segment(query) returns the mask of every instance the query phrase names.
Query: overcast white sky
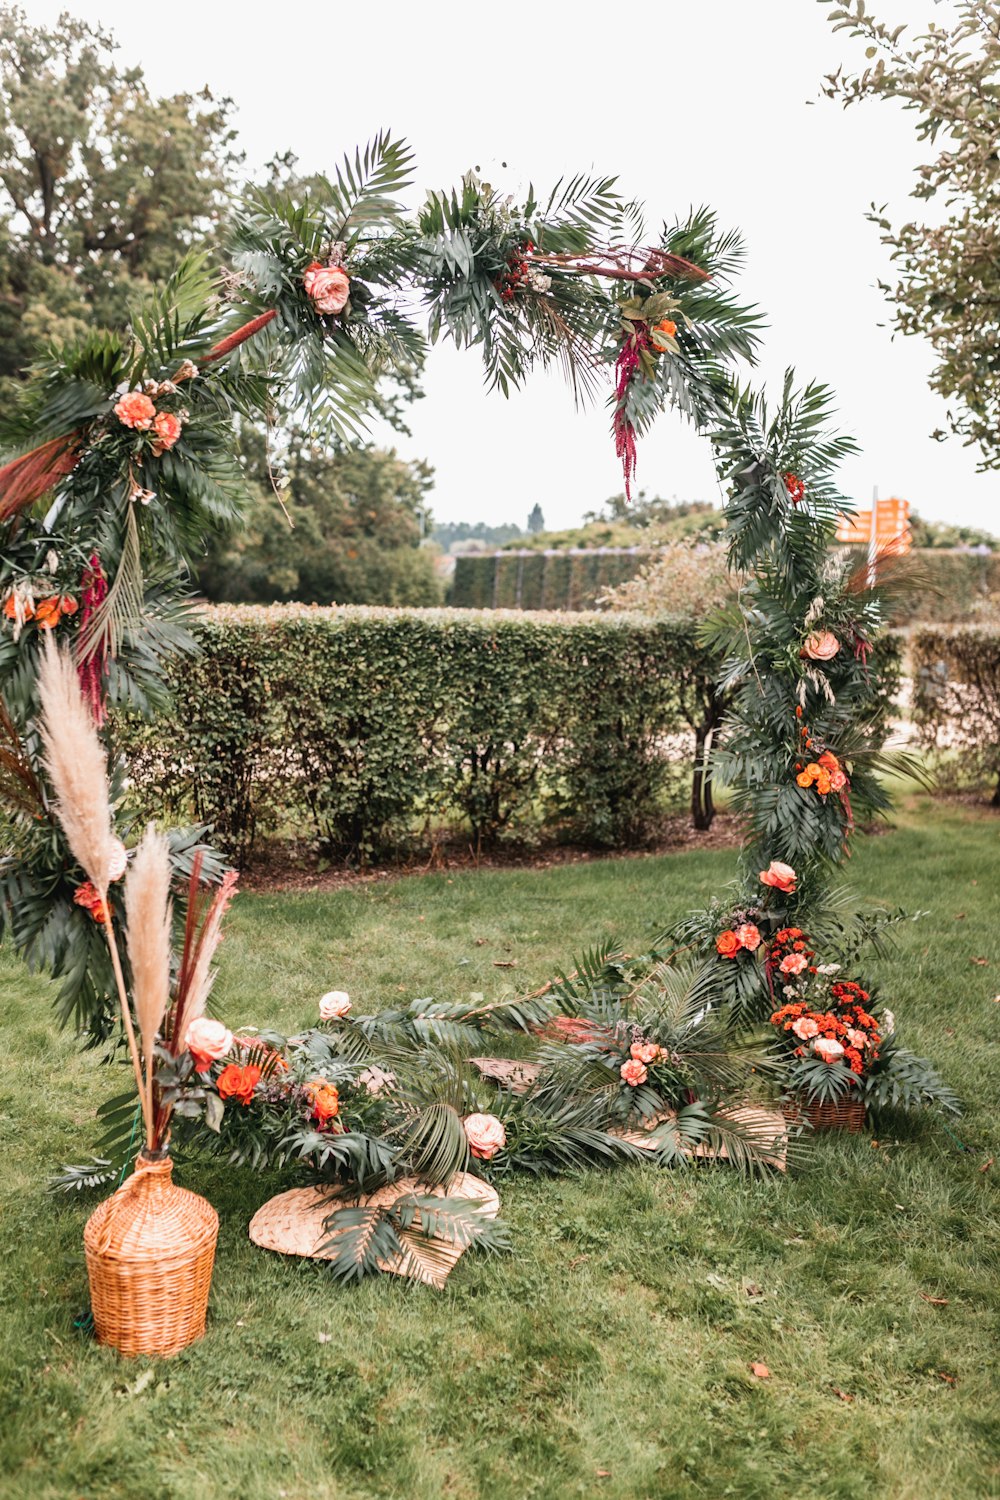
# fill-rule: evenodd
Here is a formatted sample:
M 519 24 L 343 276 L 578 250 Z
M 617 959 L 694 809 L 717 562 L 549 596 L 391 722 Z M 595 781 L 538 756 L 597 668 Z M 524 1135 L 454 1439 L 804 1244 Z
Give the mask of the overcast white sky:
M 838 392 L 842 421 L 864 450 L 841 471 L 844 492 L 866 505 L 876 483 L 882 496 L 903 495 L 923 516 L 1000 528 L 1000 475 L 976 475 L 974 450 L 928 438 L 944 419 L 943 403 L 927 389 L 931 351 L 917 339 L 890 339 L 887 305 L 875 285 L 888 263 L 865 213 L 872 200 L 909 216 L 913 166 L 924 158 L 910 115 L 878 101 L 845 111 L 818 95 L 822 75 L 861 58 L 860 44 L 829 28 L 826 6 L 810 0 L 635 0 L 629 6 L 424 4 L 241 6 L 210 0 L 172 0 L 167 8 L 111 0 L 21 0 L 32 21 L 52 21 L 64 7 L 117 33 L 123 63 L 142 63 L 152 90 L 164 93 L 209 87 L 236 100 L 241 141 L 251 169 L 289 148 L 307 170 L 321 170 L 386 125 L 417 149 L 419 188 L 449 185 L 475 163 L 497 184 L 549 186 L 560 174 L 589 170 L 619 174 L 624 192 L 645 199 L 651 225 L 705 201 L 745 235 L 748 252 L 741 290 L 765 310 L 769 324 L 758 378 L 776 388 L 786 365 L 829 382 Z M 603 407 L 579 413 L 557 378 L 540 375 L 510 402 L 482 391 L 475 355 L 442 348 L 431 354 L 424 399 L 412 412 L 413 439 L 392 439 L 406 456 L 426 457 L 437 470 L 432 507 L 436 518 L 523 522 L 537 499 L 550 526 L 571 524 L 622 486 Z M 669 497 L 719 499 L 706 444 L 669 415 L 640 445 L 638 480 L 647 491 Z M 872 9 L 889 21 L 946 20 L 951 7 L 928 0 L 877 0 Z

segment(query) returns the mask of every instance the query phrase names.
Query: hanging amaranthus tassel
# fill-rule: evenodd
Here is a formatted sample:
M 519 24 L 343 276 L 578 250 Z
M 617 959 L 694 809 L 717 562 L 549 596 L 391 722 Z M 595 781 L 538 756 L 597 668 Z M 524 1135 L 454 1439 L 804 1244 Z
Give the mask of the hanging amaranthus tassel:
M 630 385 L 640 367 L 642 353 L 651 347 L 648 325 L 640 321 L 635 321 L 626 335 L 615 366 L 616 376 L 615 394 L 616 398 L 613 427 L 617 457 L 622 461 L 626 501 L 631 499 L 631 481 L 634 477 L 636 466 L 636 430 L 626 413 L 626 400 Z
M 103 635 L 77 664 L 82 695 L 88 704 L 97 727 L 101 727 L 106 720 L 105 683 L 107 667 L 107 645 Z M 80 640 L 86 642 L 88 638 L 88 626 L 98 612 L 108 593 L 108 583 L 96 550 L 92 555 L 81 579 L 82 604 Z

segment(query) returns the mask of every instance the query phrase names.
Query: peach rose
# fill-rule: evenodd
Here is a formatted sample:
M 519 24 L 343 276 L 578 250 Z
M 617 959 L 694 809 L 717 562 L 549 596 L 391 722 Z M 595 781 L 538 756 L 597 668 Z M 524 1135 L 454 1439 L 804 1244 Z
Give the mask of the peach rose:
M 115 414 L 124 426 L 140 431 L 147 431 L 152 425 L 156 412 L 154 404 L 146 394 L 136 390 L 124 394 L 113 408 Z
M 811 633 L 806 639 L 800 653 L 802 657 L 818 661 L 829 661 L 840 651 L 840 643 L 837 637 L 830 631 L 817 631 Z
M 796 975 L 802 972 L 808 965 L 808 960 L 804 954 L 794 952 L 787 955 L 780 964 L 780 973 L 787 975 Z
M 108 874 L 110 881 L 117 881 L 123 876 L 127 867 L 128 856 L 124 844 L 116 838 L 112 840 L 112 854 Z
M 832 1064 L 842 1058 L 845 1050 L 842 1044 L 834 1039 L 820 1037 L 813 1041 L 813 1050 L 825 1063 Z
M 620 1075 L 622 1080 L 634 1088 L 645 1082 L 648 1077 L 647 1067 L 640 1061 L 634 1058 L 623 1063 L 620 1069 Z
M 195 1064 L 196 1071 L 200 1073 L 208 1071 L 211 1063 L 228 1054 L 233 1046 L 233 1035 L 221 1022 L 204 1017 L 199 1017 L 191 1022 L 187 1028 L 184 1039 L 184 1045 L 191 1054 Z
M 719 934 L 716 940 L 716 949 L 720 955 L 729 958 L 734 958 L 738 954 L 741 944 L 737 934 L 731 930 L 726 930 Z
M 661 1054 L 661 1049 L 658 1045 L 650 1043 L 645 1044 L 639 1043 L 633 1043 L 630 1049 L 630 1058 L 644 1064 L 651 1064 L 656 1062 Z
M 830 773 L 830 786 L 832 791 L 839 792 L 845 789 L 848 784 L 848 779 L 845 773 L 840 768 Z
M 464 1128 L 472 1156 L 487 1161 L 506 1145 L 506 1132 L 502 1121 L 492 1114 L 475 1113 L 466 1117 L 463 1122 Z
M 735 929 L 735 934 L 743 948 L 751 952 L 756 951 L 761 942 L 761 935 L 759 929 L 753 923 L 743 923 Z
M 342 311 L 348 299 L 350 287 L 349 277 L 342 268 L 323 267 L 320 262 L 315 262 L 307 268 L 303 278 L 303 285 L 317 311 L 322 314 L 335 315 Z
M 322 995 L 319 1004 L 319 1011 L 320 1019 L 325 1021 L 344 1018 L 352 1007 L 348 992 L 332 991 Z
M 797 877 L 793 868 L 779 861 L 772 860 L 767 870 L 760 872 L 760 881 L 767 886 L 775 888 L 787 894 L 795 891 Z
M 846 1034 L 847 1040 L 851 1046 L 862 1051 L 868 1044 L 870 1040 L 866 1032 L 853 1028 L 848 1028 Z
M 813 1017 L 803 1016 L 794 1022 L 791 1029 L 796 1037 L 803 1041 L 807 1041 L 817 1036 L 819 1032 L 818 1022 Z
M 156 457 L 173 447 L 181 435 L 182 425 L 180 418 L 174 414 L 165 412 L 159 412 L 152 426 L 156 436 L 153 452 Z
M 323 1077 L 317 1077 L 304 1083 L 304 1089 L 314 1118 L 323 1124 L 336 1117 L 339 1112 L 339 1090 Z

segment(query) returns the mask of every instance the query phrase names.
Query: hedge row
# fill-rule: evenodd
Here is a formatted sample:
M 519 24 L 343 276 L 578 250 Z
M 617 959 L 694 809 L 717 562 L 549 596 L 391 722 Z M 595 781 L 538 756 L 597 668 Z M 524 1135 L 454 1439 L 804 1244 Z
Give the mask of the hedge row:
M 946 779 L 996 783 L 992 801 L 1000 807 L 1000 629 L 992 627 L 949 629 L 922 628 L 910 639 L 914 681 L 913 714 L 924 748 L 941 752 L 940 769 Z
M 546 552 L 513 551 L 457 557 L 448 599 L 455 608 L 583 611 L 591 608 L 603 591 L 631 578 L 652 555 L 648 549 L 580 549 Z
M 245 861 L 261 837 L 295 834 L 338 856 L 368 859 L 449 820 L 482 847 L 506 835 L 560 834 L 613 848 L 641 838 L 678 776 L 678 733 L 681 776 L 690 772 L 690 729 L 701 719 L 714 671 L 688 625 L 627 616 L 557 615 L 283 605 L 207 609 L 197 627 L 202 652 L 174 667 L 175 709 L 149 726 L 122 722 L 116 729 L 130 762 L 134 794 L 143 811 L 210 822 L 231 854 Z
M 603 590 L 633 577 L 654 553 L 647 549 L 592 549 L 543 553 L 506 552 L 457 558 L 449 598 L 452 607 L 575 610 L 590 609 Z M 971 619 L 982 601 L 991 594 L 1000 594 L 1000 554 L 980 554 L 922 548 L 898 563 L 900 575 L 911 580 L 912 588 L 900 592 L 893 601 L 891 624 L 898 627 L 917 622 L 956 623 Z

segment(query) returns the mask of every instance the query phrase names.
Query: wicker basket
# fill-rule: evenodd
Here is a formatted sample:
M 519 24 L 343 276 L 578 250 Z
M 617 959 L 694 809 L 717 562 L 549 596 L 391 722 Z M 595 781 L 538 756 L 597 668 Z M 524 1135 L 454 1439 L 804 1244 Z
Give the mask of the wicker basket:
M 812 1101 L 800 1097 L 793 1100 L 782 1101 L 782 1110 L 788 1120 L 794 1123 L 808 1122 L 815 1131 L 843 1131 L 851 1133 L 860 1133 L 864 1130 L 866 1112 L 864 1100 L 854 1095 L 844 1095 L 832 1100 Z
M 204 1335 L 207 1304 L 218 1231 L 218 1214 L 204 1198 L 173 1184 L 171 1156 L 150 1157 L 139 1155 L 134 1174 L 90 1216 L 83 1233 L 95 1330 L 98 1341 L 126 1354 L 170 1355 Z

